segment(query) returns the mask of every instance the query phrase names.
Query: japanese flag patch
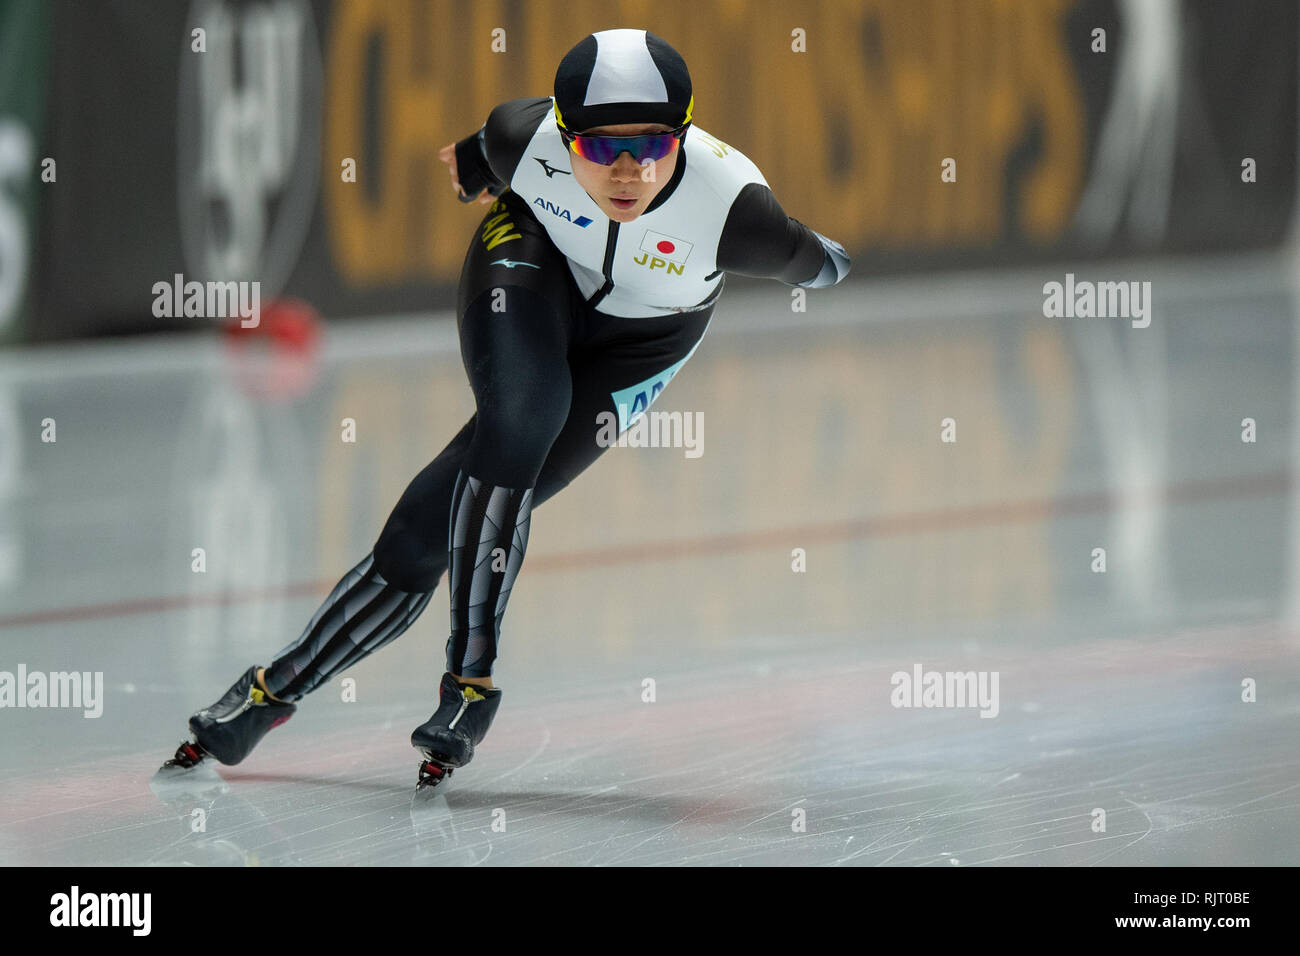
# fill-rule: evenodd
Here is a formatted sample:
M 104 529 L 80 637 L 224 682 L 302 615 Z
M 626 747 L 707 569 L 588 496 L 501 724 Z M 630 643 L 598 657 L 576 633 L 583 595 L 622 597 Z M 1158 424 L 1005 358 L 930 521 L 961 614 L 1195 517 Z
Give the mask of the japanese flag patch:
M 639 246 L 642 251 L 679 265 L 684 265 L 693 247 L 692 243 L 663 234 L 647 230 Z

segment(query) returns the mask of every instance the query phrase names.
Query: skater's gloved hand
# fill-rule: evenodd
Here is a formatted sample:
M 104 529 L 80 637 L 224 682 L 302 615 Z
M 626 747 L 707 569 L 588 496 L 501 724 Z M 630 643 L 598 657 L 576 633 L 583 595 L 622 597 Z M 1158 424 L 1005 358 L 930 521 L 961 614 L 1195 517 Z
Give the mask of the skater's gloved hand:
M 475 197 L 471 197 L 464 190 L 461 185 L 458 174 L 455 152 L 455 143 L 442 148 L 439 152 L 439 158 L 448 164 L 453 188 L 460 200 L 467 203 L 476 201 L 481 204 L 491 203 L 495 199 L 486 187 Z

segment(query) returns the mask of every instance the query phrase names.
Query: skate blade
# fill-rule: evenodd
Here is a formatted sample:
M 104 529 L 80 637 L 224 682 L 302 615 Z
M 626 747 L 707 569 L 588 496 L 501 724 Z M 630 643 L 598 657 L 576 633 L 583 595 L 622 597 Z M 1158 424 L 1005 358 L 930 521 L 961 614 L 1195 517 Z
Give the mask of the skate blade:
M 170 793 L 178 789 L 191 789 L 206 790 L 216 787 L 227 788 L 226 782 L 217 774 L 213 761 L 208 757 L 193 766 L 187 767 L 167 761 L 155 772 L 150 781 L 150 788 L 156 793 L 163 791 Z

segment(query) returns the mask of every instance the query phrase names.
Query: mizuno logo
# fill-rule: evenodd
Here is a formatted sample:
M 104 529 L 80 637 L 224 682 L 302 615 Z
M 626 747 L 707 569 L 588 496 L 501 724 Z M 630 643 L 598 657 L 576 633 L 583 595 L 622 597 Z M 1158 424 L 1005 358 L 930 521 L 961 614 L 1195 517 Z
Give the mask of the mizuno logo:
M 547 162 L 544 158 L 534 157 L 535 160 L 539 162 L 546 173 L 548 179 L 552 178 L 556 172 L 566 175 L 571 175 L 571 172 L 555 167 L 549 166 Z
M 506 259 L 494 260 L 491 264 L 496 265 L 502 265 L 508 268 L 512 268 L 516 266 L 528 266 L 537 269 L 541 268 L 534 264 L 522 261 Z

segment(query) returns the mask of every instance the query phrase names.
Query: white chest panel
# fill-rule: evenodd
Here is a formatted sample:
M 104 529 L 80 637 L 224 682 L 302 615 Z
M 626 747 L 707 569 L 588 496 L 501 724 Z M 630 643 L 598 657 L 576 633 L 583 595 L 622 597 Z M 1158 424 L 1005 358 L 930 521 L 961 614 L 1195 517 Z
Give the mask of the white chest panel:
M 510 182 L 510 188 L 526 202 L 566 259 L 584 297 L 590 300 L 605 283 L 606 253 L 613 244 L 609 273 L 615 287 L 596 306 L 602 313 L 631 317 L 644 317 L 688 310 L 710 297 L 722 282 L 716 262 L 718 242 L 731 205 L 743 186 L 755 182 L 767 185 L 760 171 L 747 157 L 695 126 L 688 130 L 683 143 L 687 166 L 674 191 L 661 206 L 629 223 L 618 224 L 617 234 L 611 238 L 611 221 L 573 177 L 567 149 L 550 110 L 537 129 Z

